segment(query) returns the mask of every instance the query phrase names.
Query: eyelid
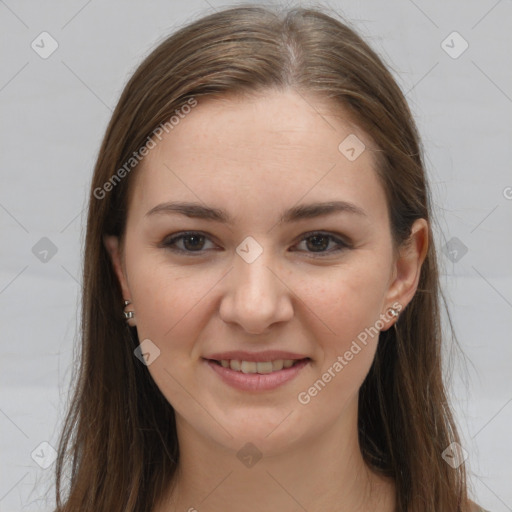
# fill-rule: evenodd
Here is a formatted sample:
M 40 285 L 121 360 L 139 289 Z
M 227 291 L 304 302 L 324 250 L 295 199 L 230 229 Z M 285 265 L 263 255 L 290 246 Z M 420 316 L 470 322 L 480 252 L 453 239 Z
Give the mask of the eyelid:
M 296 252 L 304 252 L 309 255 L 315 257 L 324 257 L 333 253 L 338 253 L 344 250 L 353 248 L 353 244 L 342 235 L 326 231 L 315 230 L 301 234 L 300 236 L 294 244 L 295 246 L 313 236 L 324 236 L 330 239 L 329 240 L 338 244 L 338 248 L 333 250 L 316 252 L 312 251 L 293 251 Z M 214 243 L 210 234 L 200 231 L 186 231 L 184 232 L 178 232 L 167 236 L 158 246 L 180 254 L 184 254 L 194 256 L 204 255 L 207 251 L 203 250 L 193 251 L 189 251 L 170 246 L 186 236 L 197 235 L 202 236 Z
M 323 236 L 327 237 L 331 241 L 337 244 L 337 248 L 329 250 L 317 252 L 311 251 L 295 251 L 305 253 L 308 257 L 321 258 L 326 258 L 330 255 L 339 253 L 349 249 L 353 248 L 353 244 L 340 234 L 336 234 L 331 232 L 321 231 L 315 230 L 317 231 L 312 231 L 302 234 L 299 239 L 294 245 L 295 246 L 313 236 Z
M 299 239 L 297 243 L 303 241 L 308 238 L 316 235 L 329 237 L 333 240 L 340 243 L 342 245 L 347 247 L 352 247 L 352 242 L 345 236 L 341 234 L 335 233 L 328 231 L 315 230 L 301 234 Z
M 159 247 L 181 254 L 187 254 L 185 255 L 196 256 L 203 255 L 207 252 L 203 250 L 197 251 L 189 251 L 174 247 L 171 247 L 171 244 L 174 243 L 187 236 L 197 235 L 202 236 L 213 243 L 212 236 L 208 234 L 201 231 L 186 231 L 184 232 L 178 232 L 171 235 L 166 236 L 163 240 L 159 245 Z

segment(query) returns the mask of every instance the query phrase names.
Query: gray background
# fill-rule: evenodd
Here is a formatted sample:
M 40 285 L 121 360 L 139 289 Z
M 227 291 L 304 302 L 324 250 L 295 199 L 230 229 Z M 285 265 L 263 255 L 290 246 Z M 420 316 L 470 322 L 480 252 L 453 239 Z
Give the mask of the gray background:
M 69 384 L 79 308 L 81 250 L 85 220 L 86 196 L 99 144 L 122 87 L 144 55 L 173 30 L 196 17 L 231 4 L 208 0 L 130 2 L 73 0 L 68 2 L 0 0 L 1 96 L 0 281 L 1 358 L 0 379 L 0 511 L 51 510 L 53 467 L 39 467 L 52 462 L 50 445 L 56 447 Z M 440 252 L 442 278 L 456 332 L 467 359 L 467 371 L 461 358 L 455 359 L 451 389 L 476 498 L 493 512 L 512 511 L 512 451 L 509 436 L 512 424 L 511 332 L 512 326 L 511 226 L 512 208 L 511 140 L 512 70 L 510 63 L 512 4 L 510 0 L 427 2 L 407 0 L 351 2 L 331 0 L 327 5 L 344 15 L 387 61 L 409 101 L 421 130 L 437 216 L 436 235 Z M 58 44 L 56 51 L 45 59 L 39 55 L 52 49 L 46 31 Z

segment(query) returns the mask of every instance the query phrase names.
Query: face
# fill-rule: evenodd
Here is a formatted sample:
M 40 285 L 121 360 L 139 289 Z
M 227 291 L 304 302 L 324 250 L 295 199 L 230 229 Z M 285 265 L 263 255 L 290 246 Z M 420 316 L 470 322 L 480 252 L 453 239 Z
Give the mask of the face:
M 405 306 L 413 296 L 426 249 L 425 225 L 420 223 L 413 230 L 416 242 L 400 259 L 394 256 L 385 194 L 376 174 L 372 141 L 342 113 L 335 116 L 332 106 L 310 96 L 307 101 L 293 92 L 271 92 L 249 99 L 202 100 L 145 158 L 134 179 L 123 247 L 112 237 L 105 239 L 126 299 L 131 299 L 139 339 L 150 353 L 149 372 L 176 412 L 178 433 L 189 431 L 237 450 L 248 440 L 264 450 L 277 452 L 356 418 L 357 395 L 373 361 L 378 341 L 378 331 L 388 329 L 394 321 L 388 308 Z

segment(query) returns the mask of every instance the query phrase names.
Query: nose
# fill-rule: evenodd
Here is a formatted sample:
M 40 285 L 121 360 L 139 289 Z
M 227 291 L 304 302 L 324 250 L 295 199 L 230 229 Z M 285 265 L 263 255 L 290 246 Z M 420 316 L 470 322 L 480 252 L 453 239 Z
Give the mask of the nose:
M 254 262 L 248 263 L 239 257 L 235 255 L 234 267 L 228 275 L 226 284 L 227 288 L 221 301 L 219 313 L 224 322 L 238 325 L 246 332 L 252 334 L 263 334 L 274 324 L 289 321 L 293 316 L 293 305 L 291 299 L 292 292 L 276 267 L 271 258 L 266 256 L 264 251 Z

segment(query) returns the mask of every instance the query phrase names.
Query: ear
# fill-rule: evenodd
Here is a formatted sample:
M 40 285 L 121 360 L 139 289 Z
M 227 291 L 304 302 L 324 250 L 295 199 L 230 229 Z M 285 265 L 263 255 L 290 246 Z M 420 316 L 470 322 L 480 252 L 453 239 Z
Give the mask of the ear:
M 124 300 L 131 300 L 131 294 L 126 276 L 126 272 L 124 266 L 124 262 L 122 250 L 119 237 L 112 235 L 105 235 L 103 238 L 103 242 L 106 249 L 110 256 L 114 270 L 120 284 Z M 131 326 L 135 326 L 135 318 L 127 319 L 127 323 Z M 134 307 L 131 303 L 126 309 L 126 311 L 133 311 Z M 123 307 L 122 303 L 119 307 Z
M 392 279 L 386 296 L 387 312 L 391 306 L 401 311 L 407 306 L 414 296 L 417 290 L 422 266 L 427 253 L 429 241 L 429 227 L 426 219 L 417 219 L 412 226 L 410 236 L 406 243 L 399 249 L 399 253 L 395 263 Z M 392 326 L 394 322 L 391 322 L 388 328 Z

